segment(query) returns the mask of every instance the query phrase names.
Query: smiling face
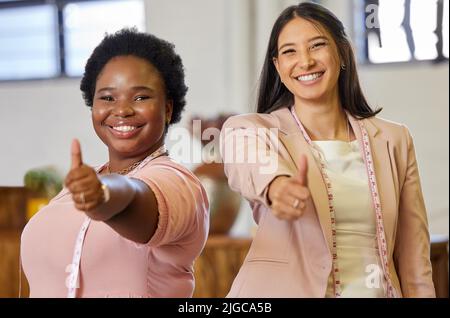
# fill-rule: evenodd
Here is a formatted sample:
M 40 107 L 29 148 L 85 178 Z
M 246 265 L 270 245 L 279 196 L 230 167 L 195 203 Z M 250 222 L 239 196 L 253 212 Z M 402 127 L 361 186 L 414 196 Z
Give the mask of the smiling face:
M 296 17 L 286 24 L 280 33 L 277 44 L 278 52 L 278 56 L 274 58 L 274 63 L 281 80 L 287 88 L 294 96 L 296 104 L 303 101 L 326 102 L 339 98 L 338 91 L 338 81 L 340 69 L 340 59 L 336 45 L 330 34 L 321 26 L 302 18 Z
M 172 102 L 167 100 L 164 82 L 158 70 L 146 60 L 133 56 L 120 56 L 112 59 L 106 64 L 97 78 L 92 111 L 93 126 L 100 139 L 107 145 L 110 155 L 117 159 L 136 158 L 144 158 L 158 148 L 163 142 L 166 122 L 170 121 L 172 110 Z

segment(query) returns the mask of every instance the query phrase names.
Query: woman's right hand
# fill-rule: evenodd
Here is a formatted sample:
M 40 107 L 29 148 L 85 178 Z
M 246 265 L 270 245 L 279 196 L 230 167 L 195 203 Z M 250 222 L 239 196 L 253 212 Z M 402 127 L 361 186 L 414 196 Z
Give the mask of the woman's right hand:
M 292 177 L 286 176 L 279 176 L 273 180 L 269 187 L 268 194 L 268 199 L 270 200 L 272 213 L 278 218 L 284 220 L 296 220 L 303 214 L 306 207 L 306 201 L 311 197 L 307 182 L 307 172 L 308 168 L 307 163 L 307 159 L 304 155 L 300 157 L 298 168 L 298 174 Z
M 92 218 L 91 212 L 97 208 L 100 205 L 104 203 L 104 196 L 102 188 L 102 184 L 95 170 L 91 167 L 83 163 L 80 142 L 75 138 L 72 142 L 71 151 L 71 168 L 65 179 L 65 185 L 72 195 L 73 201 L 76 208 L 80 211 L 84 212 Z

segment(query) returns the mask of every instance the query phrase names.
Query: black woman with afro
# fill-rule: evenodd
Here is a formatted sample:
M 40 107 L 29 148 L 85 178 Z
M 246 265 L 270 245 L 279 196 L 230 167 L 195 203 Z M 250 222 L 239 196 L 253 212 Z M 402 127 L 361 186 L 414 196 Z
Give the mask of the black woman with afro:
M 93 127 L 97 135 L 108 148 L 108 162 L 94 169 L 84 162 L 79 140 L 73 139 L 71 149 L 71 167 L 65 179 L 65 188 L 30 220 L 22 233 L 21 258 L 24 272 L 29 284 L 31 297 L 192 297 L 194 287 L 193 262 L 203 248 L 207 237 L 209 222 L 209 203 L 204 189 L 199 181 L 192 173 L 169 157 L 164 141 L 168 127 L 179 121 L 184 108 L 187 89 L 184 80 L 184 70 L 181 59 L 175 52 L 173 45 L 152 35 L 132 29 L 123 29 L 113 34 L 107 35 L 95 49 L 87 62 L 80 86 L 85 103 L 91 110 Z

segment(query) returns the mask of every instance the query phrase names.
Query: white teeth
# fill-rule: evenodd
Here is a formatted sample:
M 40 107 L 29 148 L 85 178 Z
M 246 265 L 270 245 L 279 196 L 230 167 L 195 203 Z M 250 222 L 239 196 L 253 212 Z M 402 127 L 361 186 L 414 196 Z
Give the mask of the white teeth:
M 319 72 L 320 73 L 315 73 L 302 76 L 297 77 L 298 80 L 301 81 L 311 81 L 316 79 L 320 77 L 323 73 Z
M 138 127 L 132 126 L 115 126 L 117 127 L 113 127 L 113 129 L 121 132 L 129 132 L 134 130 Z

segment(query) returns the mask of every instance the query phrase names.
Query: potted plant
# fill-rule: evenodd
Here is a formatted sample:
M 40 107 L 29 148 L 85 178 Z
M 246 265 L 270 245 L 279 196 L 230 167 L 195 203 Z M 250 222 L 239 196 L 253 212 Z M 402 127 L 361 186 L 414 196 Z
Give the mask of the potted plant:
M 47 167 L 35 168 L 27 171 L 24 177 L 24 182 L 25 188 L 27 188 L 29 192 L 29 196 L 27 204 L 27 211 L 26 215 L 28 220 L 39 210 L 49 202 L 62 188 L 63 180 L 60 173 L 52 166 L 45 166 Z

